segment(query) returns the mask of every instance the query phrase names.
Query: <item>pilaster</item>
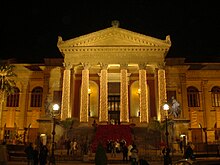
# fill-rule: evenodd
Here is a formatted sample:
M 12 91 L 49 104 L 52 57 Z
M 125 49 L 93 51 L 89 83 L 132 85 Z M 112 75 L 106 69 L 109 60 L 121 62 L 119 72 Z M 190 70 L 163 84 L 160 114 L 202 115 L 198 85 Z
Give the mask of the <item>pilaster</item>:
M 202 96 L 202 108 L 204 113 L 203 114 L 204 128 L 208 128 L 208 122 L 207 124 L 208 118 L 208 114 L 207 114 L 209 110 L 209 107 L 207 103 L 208 99 L 208 90 L 207 88 L 208 80 L 204 80 L 201 82 Z
M 181 116 L 182 118 L 189 119 L 189 115 L 188 106 L 187 107 L 188 103 L 187 98 L 187 93 L 186 80 L 186 76 L 185 74 L 181 74 L 180 77 L 181 91 L 182 101 L 182 105 L 185 105 L 181 107 L 183 108 L 182 109 Z

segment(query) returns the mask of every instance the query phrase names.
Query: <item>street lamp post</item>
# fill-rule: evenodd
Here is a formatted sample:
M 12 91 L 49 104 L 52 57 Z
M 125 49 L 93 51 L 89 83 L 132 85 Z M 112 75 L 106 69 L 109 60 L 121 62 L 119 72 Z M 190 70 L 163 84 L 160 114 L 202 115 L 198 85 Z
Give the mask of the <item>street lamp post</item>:
M 56 117 L 58 113 L 59 109 L 60 108 L 58 104 L 54 104 L 52 107 L 52 113 L 51 113 L 53 121 L 52 136 L 52 147 L 51 158 L 50 163 L 52 163 L 52 165 L 55 165 L 55 157 L 54 153 L 55 149 L 55 137 L 56 131 L 55 133 L 56 121 Z
M 163 106 L 163 110 L 165 111 L 165 127 L 166 131 L 165 129 L 166 133 L 165 131 L 166 141 L 166 146 L 164 154 L 164 165 L 168 165 L 171 164 L 170 152 L 169 143 L 169 139 L 168 141 L 169 136 L 168 127 L 168 114 L 169 106 L 166 102 Z

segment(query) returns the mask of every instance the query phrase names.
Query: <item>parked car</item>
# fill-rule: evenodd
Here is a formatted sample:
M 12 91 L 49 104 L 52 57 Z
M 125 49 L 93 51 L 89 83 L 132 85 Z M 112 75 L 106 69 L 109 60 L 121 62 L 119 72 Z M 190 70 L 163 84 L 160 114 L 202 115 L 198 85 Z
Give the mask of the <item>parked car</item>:
M 175 165 L 220 165 L 220 159 L 218 158 L 203 158 L 201 159 L 197 159 L 193 160 L 189 159 L 182 159 L 177 161 L 172 164 Z

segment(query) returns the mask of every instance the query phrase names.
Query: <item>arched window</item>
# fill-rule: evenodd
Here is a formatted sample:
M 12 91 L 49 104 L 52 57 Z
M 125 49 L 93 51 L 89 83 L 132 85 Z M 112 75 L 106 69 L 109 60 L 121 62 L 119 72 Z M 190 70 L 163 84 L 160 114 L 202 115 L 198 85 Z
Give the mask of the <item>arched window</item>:
M 188 107 L 199 107 L 200 105 L 199 93 L 198 89 L 192 86 L 190 87 L 188 87 L 187 90 L 187 95 L 188 103 Z
M 8 94 L 6 106 L 9 107 L 19 107 L 19 98 L 20 92 L 19 88 L 15 87 L 14 89 L 14 93 L 9 95 Z
M 215 86 L 215 87 L 212 88 L 211 92 L 212 106 L 215 107 L 220 107 L 220 87 Z
M 32 90 L 31 95 L 31 107 L 41 107 L 42 105 L 43 90 L 43 88 L 41 87 L 36 87 Z

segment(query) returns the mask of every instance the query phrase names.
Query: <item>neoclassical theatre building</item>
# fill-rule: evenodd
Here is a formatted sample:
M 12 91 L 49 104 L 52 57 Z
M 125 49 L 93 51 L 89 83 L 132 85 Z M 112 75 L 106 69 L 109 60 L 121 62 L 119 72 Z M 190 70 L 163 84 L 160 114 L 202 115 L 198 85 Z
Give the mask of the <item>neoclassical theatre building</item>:
M 59 59 L 45 59 L 43 63 L 39 64 L 19 63 L 11 63 L 15 65 L 14 72 L 18 75 L 15 79 L 16 83 L 16 89 L 14 94 L 7 97 L 2 106 L 1 113 L 1 139 L 13 139 L 15 133 L 23 136 L 28 129 L 29 140 L 36 138 L 37 134 L 46 134 L 51 135 L 51 130 L 45 126 L 49 117 L 48 114 L 49 108 L 48 104 L 56 102 L 60 104 L 61 109 L 60 120 L 64 120 L 68 118 L 78 119 L 80 125 L 91 127 L 94 120 L 99 125 L 105 125 L 109 124 L 118 125 L 126 125 L 135 124 L 135 127 L 146 127 L 149 122 L 153 120 L 164 121 L 166 114 L 163 108 L 164 103 L 168 102 L 172 99 L 178 101 L 180 110 L 177 117 L 170 112 L 168 117 L 174 121 L 173 138 L 178 138 L 183 135 L 190 141 L 195 142 L 208 142 L 213 143 L 219 141 L 220 115 L 220 63 L 186 63 L 183 58 L 165 58 L 171 46 L 171 40 L 169 35 L 164 39 L 159 39 L 120 28 L 116 22 L 111 27 L 88 34 L 64 41 L 62 37 L 58 37 L 57 46 L 62 55 Z

